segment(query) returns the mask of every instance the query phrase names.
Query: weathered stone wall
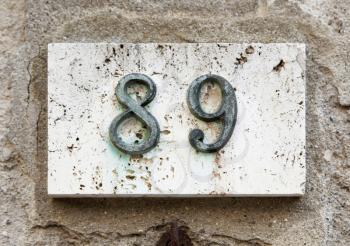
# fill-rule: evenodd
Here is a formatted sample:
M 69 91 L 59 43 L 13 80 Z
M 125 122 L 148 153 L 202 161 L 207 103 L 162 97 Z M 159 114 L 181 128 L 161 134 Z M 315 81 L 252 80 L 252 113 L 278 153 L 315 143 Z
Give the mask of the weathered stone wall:
M 154 245 L 173 220 L 185 227 L 194 244 L 201 245 L 345 245 L 350 243 L 350 42 L 350 2 L 342 0 L 283 0 L 209 1 L 201 0 L 185 1 L 107 1 L 97 0 L 83 1 L 5 0 L 0 2 L 0 79 L 1 83 L 0 106 L 0 245 L 7 245 Z M 143 199 L 49 199 L 46 194 L 47 124 L 47 44 L 51 42 L 88 42 L 138 42 L 305 42 L 308 48 L 307 73 L 307 194 L 300 198 Z

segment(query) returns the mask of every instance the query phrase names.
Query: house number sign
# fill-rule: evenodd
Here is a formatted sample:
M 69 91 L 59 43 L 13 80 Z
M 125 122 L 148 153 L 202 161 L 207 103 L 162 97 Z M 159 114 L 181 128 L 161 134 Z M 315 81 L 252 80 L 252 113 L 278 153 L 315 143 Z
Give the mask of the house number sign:
M 116 95 L 119 102 L 129 109 L 118 116 L 113 120 L 109 129 L 109 133 L 112 143 L 120 150 L 128 154 L 143 154 L 154 148 L 158 144 L 160 134 L 159 125 L 156 119 L 142 107 L 146 105 L 152 101 L 156 94 L 156 86 L 152 79 L 145 75 L 135 73 L 124 76 L 119 82 L 116 89 Z M 187 102 L 191 112 L 198 118 L 208 122 L 223 119 L 223 130 L 218 139 L 215 143 L 209 144 L 204 143 L 204 134 L 202 130 L 198 129 L 192 130 L 189 135 L 189 140 L 191 144 L 197 151 L 206 152 L 214 152 L 224 147 L 230 138 L 236 123 L 237 111 L 237 104 L 234 90 L 227 80 L 217 75 L 208 75 L 200 76 L 191 84 L 187 94 Z M 119 125 L 126 119 L 134 115 L 147 126 L 150 131 L 150 135 L 148 139 L 139 144 L 128 144 L 119 137 L 117 130 Z M 200 91 L 206 81 L 214 81 L 219 85 L 223 98 L 220 108 L 214 113 L 208 113 L 203 110 L 200 103 Z M 139 104 L 126 93 L 127 84 L 140 83 L 146 85 L 148 89 L 146 97 Z
M 297 43 L 270 44 L 194 43 L 190 44 L 158 43 L 143 44 L 121 43 L 56 43 L 48 45 L 48 195 L 56 197 L 114 197 L 155 196 L 181 197 L 224 196 L 300 196 L 304 194 L 306 169 L 305 156 L 305 100 L 305 45 Z

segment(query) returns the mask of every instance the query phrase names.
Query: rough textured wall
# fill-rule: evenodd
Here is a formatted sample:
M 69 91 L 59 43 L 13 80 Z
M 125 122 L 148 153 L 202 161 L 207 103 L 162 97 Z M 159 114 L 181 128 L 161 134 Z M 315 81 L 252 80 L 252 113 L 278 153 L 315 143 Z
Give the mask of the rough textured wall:
M 1 83 L 0 102 L 0 245 L 82 245 L 153 245 L 169 227 L 172 221 L 184 226 L 193 243 L 199 245 L 346 245 L 350 240 L 350 60 L 350 2 L 342 0 L 286 0 L 206 1 L 202 0 L 144 1 L 107 1 L 97 0 L 83 1 L 5 0 L 0 2 L 0 79 Z M 87 41 L 147 42 L 306 42 L 308 49 L 307 72 L 307 159 L 308 171 L 306 196 L 299 198 L 141 199 L 51 199 L 46 196 L 47 106 L 46 102 L 47 78 L 47 43 L 52 42 L 83 42 Z

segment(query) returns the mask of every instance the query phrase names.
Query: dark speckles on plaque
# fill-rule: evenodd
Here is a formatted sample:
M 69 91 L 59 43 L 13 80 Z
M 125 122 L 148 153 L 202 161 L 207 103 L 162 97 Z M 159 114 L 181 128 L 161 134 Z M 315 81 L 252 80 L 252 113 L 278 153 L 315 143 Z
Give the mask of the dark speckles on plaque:
M 136 43 L 66 44 L 57 44 L 49 51 L 48 62 L 49 77 L 48 82 L 48 156 L 48 181 L 50 194 L 62 196 L 72 194 L 98 196 L 160 196 L 238 196 L 252 194 L 261 196 L 270 195 L 303 195 L 305 179 L 305 69 L 302 65 L 305 58 L 302 44 L 259 44 L 193 43 L 170 44 L 160 43 L 150 44 Z M 141 107 L 154 116 L 159 125 L 159 142 L 147 152 L 136 155 L 123 153 L 111 143 L 108 128 L 113 119 L 129 110 L 117 100 L 114 90 L 122 77 L 132 73 L 141 73 L 151 78 L 159 90 L 152 101 Z M 204 144 L 211 144 L 219 140 L 225 124 L 223 115 L 213 122 L 203 121 L 192 114 L 186 102 L 186 93 L 192 81 L 205 74 L 222 76 L 232 86 L 237 102 L 237 122 L 232 135 L 221 149 L 212 153 L 203 153 L 194 149 L 189 143 L 188 134 L 194 129 L 202 129 L 203 137 L 198 135 Z M 121 136 L 127 143 L 140 145 L 148 139 L 149 129 L 144 122 L 131 119 L 120 125 Z M 212 113 L 219 109 L 225 95 L 212 80 L 200 92 L 201 109 Z M 137 102 L 144 98 L 144 94 L 138 94 L 129 88 L 125 92 Z M 165 241 L 187 231 L 174 227 L 172 235 L 164 236 Z M 332 120 L 328 119 L 329 124 L 336 124 L 338 119 L 332 116 Z

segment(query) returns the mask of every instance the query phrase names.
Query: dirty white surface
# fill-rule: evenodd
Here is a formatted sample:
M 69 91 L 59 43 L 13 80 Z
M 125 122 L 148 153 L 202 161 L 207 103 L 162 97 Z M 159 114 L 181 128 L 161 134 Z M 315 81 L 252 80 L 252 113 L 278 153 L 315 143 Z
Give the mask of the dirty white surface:
M 305 44 L 119 44 L 57 43 L 49 45 L 48 53 L 48 194 L 54 196 L 298 196 L 304 194 L 305 180 Z M 155 116 L 159 123 L 161 131 L 159 146 L 142 156 L 131 157 L 117 150 L 111 143 L 108 136 L 108 128 L 114 117 L 125 110 L 117 101 L 114 92 L 119 79 L 132 72 L 142 73 L 151 77 L 157 85 L 157 94 L 154 100 L 145 108 Z M 208 142 L 214 141 L 220 132 L 220 123 L 205 123 L 197 119 L 190 113 L 186 103 L 186 93 L 189 85 L 197 76 L 212 73 L 225 77 L 236 89 L 238 108 L 237 123 L 229 143 L 218 153 L 210 154 L 197 153 L 188 143 L 188 132 L 197 127 L 203 129 Z M 220 102 L 220 94 L 216 84 L 206 86 L 203 91 L 203 107 L 212 112 Z M 138 122 L 132 119 L 125 124 L 124 137 L 131 141 L 139 140 L 145 133 Z M 134 88 L 133 95 L 137 90 L 142 97 L 142 88 Z

